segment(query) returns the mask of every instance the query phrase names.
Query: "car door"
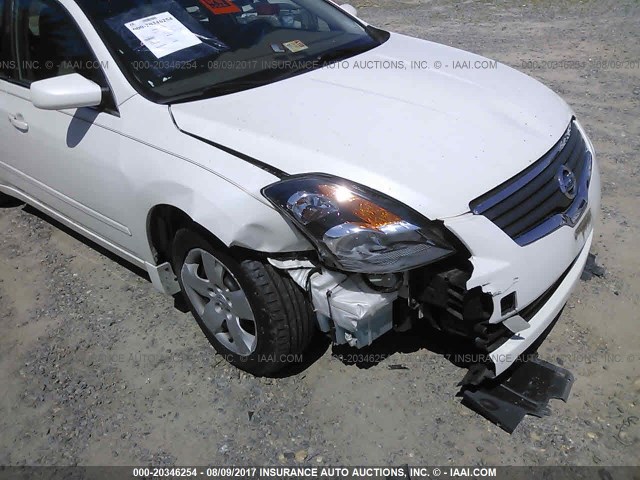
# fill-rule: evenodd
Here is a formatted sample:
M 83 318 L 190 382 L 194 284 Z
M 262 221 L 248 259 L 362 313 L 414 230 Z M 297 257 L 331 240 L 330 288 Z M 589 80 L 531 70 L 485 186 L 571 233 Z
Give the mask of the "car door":
M 127 250 L 132 244 L 131 233 L 123 218 L 129 203 L 133 200 L 127 189 L 127 184 L 116 160 L 122 153 L 121 121 L 102 66 L 93 53 L 78 25 L 61 3 L 56 0 L 13 0 L 11 27 L 13 67 L 2 82 L 3 96 L 0 124 L 5 124 L 0 133 L 7 147 L 0 161 L 14 185 L 39 202 L 95 234 Z M 32 82 L 71 73 L 79 73 L 103 87 L 104 100 L 102 107 L 55 111 L 37 109 L 30 101 L 30 86 Z
M 9 140 L 11 135 L 10 126 L 6 120 L 8 114 L 7 97 L 5 85 L 15 67 L 10 50 L 10 39 L 8 26 L 10 21 L 9 10 L 9 0 L 0 0 L 0 185 L 5 186 L 10 186 L 9 173 L 3 166 L 12 153 L 10 151 L 13 147 Z

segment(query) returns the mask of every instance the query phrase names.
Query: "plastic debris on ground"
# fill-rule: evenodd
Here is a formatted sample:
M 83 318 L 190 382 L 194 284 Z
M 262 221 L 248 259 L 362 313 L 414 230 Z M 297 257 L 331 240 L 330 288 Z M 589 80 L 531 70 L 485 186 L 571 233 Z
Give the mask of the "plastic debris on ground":
M 581 280 L 586 281 L 591 280 L 594 276 L 599 277 L 604 277 L 606 273 L 605 268 L 600 265 L 596 264 L 596 255 L 590 253 L 588 256 L 586 265 L 581 276 Z
M 567 402 L 574 380 L 572 373 L 565 369 L 542 360 L 535 358 L 515 365 L 512 370 L 497 379 L 487 380 L 478 385 L 464 385 L 461 391 L 463 404 L 491 421 L 509 433 L 513 432 L 526 415 L 541 417 L 552 414 L 548 404 L 551 399 L 560 399 Z

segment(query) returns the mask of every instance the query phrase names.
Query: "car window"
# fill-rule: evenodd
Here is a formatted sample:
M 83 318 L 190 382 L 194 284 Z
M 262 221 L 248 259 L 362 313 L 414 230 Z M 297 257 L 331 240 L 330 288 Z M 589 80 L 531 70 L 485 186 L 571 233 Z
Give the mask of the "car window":
M 372 33 L 375 29 L 362 25 L 331 2 L 317 0 L 76 0 L 99 33 L 124 72 L 141 93 L 159 103 L 169 103 L 224 94 L 269 83 L 323 66 L 326 62 L 334 62 L 374 48 L 386 39 Z
M 78 73 L 106 88 L 107 83 L 100 66 L 79 29 L 64 7 L 55 0 L 16 0 L 15 7 L 14 22 L 18 59 L 18 80 L 29 85 L 31 82 L 73 73 Z
M 7 0 L 0 0 L 0 78 L 8 76 L 8 75 L 11 70 L 9 47 L 8 38 L 8 30 L 6 27 L 6 22 L 5 18 L 8 13 L 7 11 Z

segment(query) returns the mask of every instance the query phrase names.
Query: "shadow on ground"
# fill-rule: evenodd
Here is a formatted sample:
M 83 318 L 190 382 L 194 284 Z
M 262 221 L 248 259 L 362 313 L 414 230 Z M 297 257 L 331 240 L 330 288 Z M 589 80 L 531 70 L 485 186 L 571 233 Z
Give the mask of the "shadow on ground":
M 396 353 L 412 353 L 422 350 L 426 350 L 441 355 L 453 364 L 462 368 L 467 368 L 470 364 L 469 359 L 477 358 L 481 352 L 474 346 L 470 340 L 443 333 L 429 326 L 425 322 L 416 325 L 407 332 L 390 332 L 377 339 L 372 345 L 359 349 L 343 345 L 333 346 L 332 352 L 334 356 L 340 360 L 346 365 L 354 365 L 361 369 L 367 369 L 378 366 L 382 361 Z M 391 364 L 386 367 L 393 370 L 408 369 L 403 364 Z

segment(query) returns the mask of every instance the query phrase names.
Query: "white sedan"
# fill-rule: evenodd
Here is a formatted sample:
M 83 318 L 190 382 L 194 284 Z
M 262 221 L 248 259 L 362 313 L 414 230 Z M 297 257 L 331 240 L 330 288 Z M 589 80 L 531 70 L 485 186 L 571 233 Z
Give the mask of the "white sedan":
M 15 198 L 27 203 L 147 271 L 154 286 L 170 295 L 183 295 L 192 313 L 215 348 L 233 364 L 257 375 L 267 375 L 298 359 L 318 330 L 330 335 L 334 343 L 362 348 L 392 329 L 405 330 L 417 322 L 429 322 L 437 329 L 469 339 L 486 376 L 499 376 L 544 333 L 561 312 L 587 261 L 600 201 L 600 180 L 593 147 L 568 104 L 540 83 L 508 67 L 467 52 L 378 29 L 358 19 L 354 7 L 315 0 L 0 0 L 0 202 Z

